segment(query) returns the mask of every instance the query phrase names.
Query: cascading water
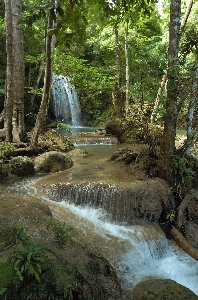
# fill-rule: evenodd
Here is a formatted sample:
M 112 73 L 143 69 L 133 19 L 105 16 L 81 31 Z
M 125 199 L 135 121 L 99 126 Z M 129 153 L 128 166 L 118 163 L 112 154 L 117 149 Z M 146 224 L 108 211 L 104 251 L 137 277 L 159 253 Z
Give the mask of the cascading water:
M 81 126 L 81 109 L 77 93 L 74 86 L 70 84 L 70 79 L 71 78 L 60 75 L 53 75 L 52 78 L 52 101 L 54 113 L 55 116 L 57 121 L 60 121 L 70 125 L 70 126 L 75 127 Z
M 179 283 L 188 288 L 198 295 L 198 288 L 197 284 L 198 274 L 198 262 L 173 245 L 169 244 L 164 234 L 158 226 L 146 223 L 141 225 L 120 225 L 110 222 L 106 210 L 99 208 L 94 208 L 87 204 L 77 205 L 66 200 L 70 194 L 66 194 L 59 195 L 59 200 L 62 198 L 62 202 L 54 202 L 55 194 L 51 193 L 46 196 L 40 196 L 43 200 L 48 202 L 55 218 L 69 222 L 70 225 L 76 228 L 95 243 L 99 245 L 101 255 L 105 255 L 116 270 L 122 284 L 122 288 L 127 290 L 132 288 L 137 284 L 142 281 L 153 278 L 170 279 Z M 35 195 L 38 197 L 39 193 L 34 181 L 24 181 L 17 185 L 16 184 L 9 188 L 10 192 L 14 193 Z M 93 191 L 85 191 L 79 190 L 90 202 L 108 195 L 100 188 Z M 107 190 L 109 197 L 116 194 L 118 196 L 119 193 L 113 185 L 112 192 L 110 185 Z M 75 190 L 75 195 L 78 193 Z M 70 196 L 72 197 L 72 190 Z

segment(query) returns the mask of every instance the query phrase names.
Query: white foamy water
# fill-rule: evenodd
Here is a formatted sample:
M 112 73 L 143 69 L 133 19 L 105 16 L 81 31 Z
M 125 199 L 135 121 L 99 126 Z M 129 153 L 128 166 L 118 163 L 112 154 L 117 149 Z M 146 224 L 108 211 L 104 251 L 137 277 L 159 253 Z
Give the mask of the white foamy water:
M 133 287 L 140 282 L 149 278 L 155 278 L 170 279 L 179 283 L 188 288 L 198 295 L 198 262 L 182 251 L 173 245 L 169 245 L 165 236 L 162 231 L 152 225 L 144 226 L 137 225 L 131 226 L 117 225 L 106 221 L 106 213 L 101 209 L 94 209 L 90 207 L 76 205 L 67 203 L 64 201 L 58 203 L 46 198 L 42 200 L 48 201 L 49 204 L 59 207 L 59 212 L 57 209 L 57 215 L 60 211 L 70 212 L 70 217 L 81 231 L 87 231 L 87 237 L 93 232 L 98 238 L 102 237 L 105 242 L 100 244 L 101 247 L 108 248 L 108 252 L 110 252 L 113 258 L 111 262 L 116 270 L 118 276 L 121 280 L 123 289 L 128 289 Z M 29 194 L 38 196 L 34 184 L 36 180 L 25 180 L 20 183 L 9 187 L 9 191 L 18 194 Z
M 117 238 L 117 243 L 127 243 L 127 250 L 121 256 L 114 267 L 117 269 L 118 276 L 124 278 L 122 285 L 124 289 L 130 288 L 142 281 L 149 278 L 155 278 L 170 279 L 175 281 L 188 288 L 198 295 L 198 262 L 185 253 L 173 246 L 169 245 L 163 233 L 159 237 L 159 229 L 153 229 L 152 234 L 150 233 L 150 229 L 140 225 L 128 226 L 115 225 L 105 221 L 105 213 L 100 209 L 93 209 L 89 207 L 76 206 L 72 204 L 62 202 L 58 204 L 84 220 L 88 221 L 87 226 L 93 226 L 92 229 L 98 234 L 109 239 L 110 236 Z M 111 251 L 116 252 L 116 248 Z

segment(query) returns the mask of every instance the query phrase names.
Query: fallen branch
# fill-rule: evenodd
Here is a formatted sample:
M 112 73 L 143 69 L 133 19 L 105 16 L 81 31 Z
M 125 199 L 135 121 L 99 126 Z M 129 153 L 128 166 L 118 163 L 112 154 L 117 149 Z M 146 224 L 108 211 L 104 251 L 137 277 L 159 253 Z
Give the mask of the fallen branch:
M 193 247 L 177 229 L 173 226 L 172 225 L 171 233 L 174 239 L 178 245 L 180 247 L 188 254 L 196 260 L 198 260 L 198 250 Z

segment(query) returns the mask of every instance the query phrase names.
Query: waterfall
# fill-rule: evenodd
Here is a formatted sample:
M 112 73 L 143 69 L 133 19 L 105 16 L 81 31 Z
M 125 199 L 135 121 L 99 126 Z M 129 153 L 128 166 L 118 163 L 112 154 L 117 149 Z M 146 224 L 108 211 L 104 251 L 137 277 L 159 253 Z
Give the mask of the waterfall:
M 153 278 L 160 279 L 171 279 L 188 288 L 198 295 L 197 279 L 198 273 L 198 262 L 185 253 L 174 246 L 169 244 L 163 232 L 157 226 L 141 225 L 126 226 L 113 224 L 107 221 L 106 212 L 101 209 L 96 209 L 86 206 L 78 206 L 64 201 L 56 203 L 57 209 L 57 219 L 61 211 L 65 208 L 67 219 L 73 219 L 72 227 L 75 226 L 85 232 L 87 237 L 93 238 L 93 242 L 101 244 L 101 251 L 110 252 L 108 259 L 115 268 L 117 272 L 118 276 L 121 280 L 122 288 L 125 290 L 131 289 L 140 282 Z M 48 200 L 52 203 L 55 202 Z
M 152 278 L 170 279 L 179 283 L 188 288 L 198 295 L 198 288 L 197 284 L 198 272 L 198 262 L 182 251 L 173 245 L 169 244 L 164 234 L 159 227 L 155 224 L 142 223 L 142 225 L 132 225 L 116 224 L 110 221 L 105 207 L 100 206 L 100 208 L 93 207 L 93 197 L 99 202 L 106 198 L 112 197 L 116 199 L 124 197 L 123 192 L 115 186 L 111 186 L 107 185 L 107 191 L 99 184 L 94 188 L 90 187 L 89 190 L 85 187 L 81 186 L 76 186 L 72 189 L 70 185 L 68 190 L 64 189 L 61 190 L 61 186 L 57 189 L 56 185 L 53 185 L 52 193 L 48 191 L 45 195 L 39 192 L 35 184 L 38 179 L 23 179 L 23 180 L 10 186 L 7 192 L 22 195 L 28 195 L 39 197 L 48 203 L 56 219 L 64 220 L 87 238 L 100 246 L 101 255 L 105 255 L 116 270 L 124 290 L 131 289 L 140 282 Z M 69 197 L 74 200 L 75 204 L 69 201 Z M 46 190 L 46 186 L 44 186 L 42 191 Z M 86 197 L 86 201 L 82 200 Z
M 70 78 L 65 76 L 59 75 L 53 75 L 52 78 L 52 101 L 54 114 L 56 118 L 57 121 L 60 121 L 65 123 L 68 124 L 73 127 L 77 127 L 81 126 L 81 109 L 77 93 L 74 86 L 70 84 Z

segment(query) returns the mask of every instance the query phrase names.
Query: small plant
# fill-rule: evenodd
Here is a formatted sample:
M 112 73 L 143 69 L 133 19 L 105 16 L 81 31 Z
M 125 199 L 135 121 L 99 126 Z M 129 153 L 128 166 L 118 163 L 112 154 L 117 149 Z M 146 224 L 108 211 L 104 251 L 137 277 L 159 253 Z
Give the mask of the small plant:
M 71 127 L 67 124 L 61 122 L 57 122 L 56 125 L 56 126 L 58 130 L 61 129 L 65 129 L 70 133 L 72 133 L 72 131 Z
M 1 142 L 0 145 L 0 166 L 1 168 L 4 163 L 6 159 L 6 157 L 10 154 L 11 154 L 14 149 L 14 147 L 11 143 L 7 142 Z
M 26 244 L 29 242 L 29 238 L 27 234 L 24 231 L 24 223 L 11 223 L 9 226 L 0 232 L 0 238 L 1 240 L 4 244 L 4 246 L 11 246 L 21 242 L 25 245 Z
M 31 292 L 27 297 L 27 300 L 35 299 L 34 300 L 46 299 L 47 295 L 47 291 L 45 286 L 41 284 L 38 284 L 34 286 Z
M 56 236 L 56 240 L 62 247 L 70 238 L 71 240 L 70 233 L 72 229 L 73 231 L 73 228 L 69 226 L 68 226 L 64 223 L 62 224 L 59 222 L 55 220 L 53 220 L 52 225 Z
M 26 118 L 28 123 L 33 124 L 35 123 L 37 116 L 37 114 L 31 112 L 27 114 L 26 113 Z
M 68 283 L 66 283 L 64 287 L 64 293 L 63 294 L 65 298 L 69 296 L 70 294 L 71 296 L 72 291 L 74 288 L 72 284 Z
M 6 292 L 7 288 L 0 288 L 0 295 L 2 295 Z
M 175 211 L 176 210 L 170 210 L 170 212 L 171 213 L 167 214 L 166 219 L 171 222 L 175 221 L 175 216 L 176 218 Z
M 27 248 L 21 249 L 16 252 L 12 255 L 11 261 L 14 265 L 14 269 L 16 273 L 16 283 L 19 281 L 23 281 L 24 277 L 27 276 L 31 276 L 35 277 L 37 281 L 40 281 L 40 276 L 42 272 L 46 267 L 46 258 L 43 249 L 40 245 L 32 243 L 29 243 Z

